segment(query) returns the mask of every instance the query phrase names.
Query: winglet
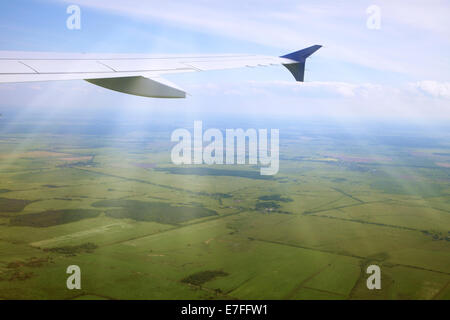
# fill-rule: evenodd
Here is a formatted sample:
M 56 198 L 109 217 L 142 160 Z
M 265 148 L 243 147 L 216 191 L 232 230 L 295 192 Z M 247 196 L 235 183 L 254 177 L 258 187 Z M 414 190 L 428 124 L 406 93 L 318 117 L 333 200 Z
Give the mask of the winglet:
M 297 51 L 281 56 L 281 58 L 292 60 L 292 63 L 282 63 L 291 73 L 297 81 L 302 82 L 304 81 L 304 75 L 306 58 L 307 58 L 322 47 L 321 45 L 316 45 Z

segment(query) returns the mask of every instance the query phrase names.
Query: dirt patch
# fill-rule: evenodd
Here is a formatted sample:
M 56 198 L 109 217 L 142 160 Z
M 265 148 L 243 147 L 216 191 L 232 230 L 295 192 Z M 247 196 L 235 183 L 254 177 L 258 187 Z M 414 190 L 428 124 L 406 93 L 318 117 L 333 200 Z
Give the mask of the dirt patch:
M 177 206 L 173 206 L 167 203 L 161 202 L 147 202 L 135 200 L 102 200 L 93 204 L 94 207 L 119 207 L 116 209 L 110 209 L 105 212 L 107 216 L 120 219 L 126 218 L 138 221 L 149 221 L 167 224 L 175 224 L 195 219 L 217 215 L 217 212 L 206 208 L 200 207 Z
M 99 247 L 96 244 L 88 242 L 80 245 L 70 246 L 57 247 L 46 249 L 43 250 L 45 251 L 52 252 L 66 255 L 71 256 L 75 256 L 76 254 L 85 253 L 90 253 L 95 252 L 93 251 Z
M 159 172 L 163 172 L 172 174 L 183 175 L 211 176 L 215 176 L 236 177 L 252 179 L 261 180 L 275 180 L 274 176 L 265 175 L 261 175 L 259 171 L 253 170 L 244 170 L 222 169 L 199 167 L 165 167 L 163 168 L 155 168 L 154 170 Z
M 42 258 L 33 257 L 29 259 L 24 261 L 16 261 L 10 262 L 7 266 L 8 269 L 16 269 L 22 267 L 41 267 L 46 264 L 52 261 L 50 257 L 46 257 Z
M 62 157 L 66 157 L 71 156 L 71 154 L 55 152 L 45 151 L 31 151 L 27 152 L 18 153 L 4 154 L 0 154 L 0 159 L 5 159 L 24 158 L 45 158 Z
M 204 271 L 193 274 L 181 280 L 181 282 L 199 286 L 218 277 L 222 277 L 230 275 L 229 274 L 225 272 L 218 270 L 220 271 Z
M 345 155 L 327 155 L 327 156 L 339 159 L 339 160 L 347 162 L 359 163 L 363 163 L 384 162 L 391 162 L 392 160 L 391 158 L 387 157 L 376 156 L 370 157 L 347 156 Z
M 290 202 L 294 201 L 290 198 L 288 197 L 283 197 L 282 195 L 278 194 L 272 194 L 274 195 L 269 195 L 261 196 L 257 199 L 264 201 L 275 201 L 286 202 Z
M 274 201 L 265 201 L 263 202 L 257 202 L 255 206 L 255 209 L 258 210 L 265 210 L 272 211 L 278 209 L 282 207 L 277 203 Z
M 45 227 L 47 227 L 69 223 L 79 221 L 84 219 L 93 218 L 97 217 L 101 212 L 96 210 L 82 209 L 68 209 L 66 210 L 53 210 L 36 213 L 27 214 L 16 216 L 10 219 L 10 225 L 13 226 Z
M 77 157 L 68 157 L 60 158 L 57 160 L 68 161 L 90 161 L 94 158 L 91 156 L 81 156 Z
M 68 186 L 62 185 L 63 186 L 58 185 L 46 184 L 45 185 L 41 185 L 44 187 L 53 189 L 55 188 L 59 188 L 66 187 Z
M 54 263 L 50 257 L 36 258 L 38 257 L 33 257 L 26 260 L 22 260 L 16 261 L 11 262 L 6 265 L 7 270 L 0 274 L 0 281 L 23 281 L 31 278 L 34 276 L 34 272 L 22 270 L 22 268 L 37 268 L 45 266 L 49 263 Z
M 435 164 L 440 167 L 449 168 L 450 168 L 450 163 L 440 162 L 436 162 Z
M 6 274 L 5 277 L 0 278 L 0 282 L 1 280 L 14 281 L 23 281 L 31 278 L 34 274 L 33 272 L 25 272 L 20 270 L 16 270 L 12 272 Z
M 16 199 L 0 198 L 0 212 L 20 212 L 28 205 L 34 201 L 18 199 Z
M 155 163 L 131 163 L 131 165 L 141 168 L 145 169 L 156 168 L 157 166 L 157 164 Z

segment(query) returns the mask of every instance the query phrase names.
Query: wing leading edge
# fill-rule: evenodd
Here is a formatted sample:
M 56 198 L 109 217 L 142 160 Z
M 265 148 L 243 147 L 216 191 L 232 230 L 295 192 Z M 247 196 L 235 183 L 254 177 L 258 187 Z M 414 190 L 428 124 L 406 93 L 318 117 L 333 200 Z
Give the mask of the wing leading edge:
M 0 83 L 70 80 L 85 80 L 96 85 L 113 90 L 134 95 L 161 98 L 185 98 L 186 94 L 183 90 L 161 77 L 161 75 L 167 74 L 261 66 L 284 65 L 293 75 L 297 81 L 304 81 L 305 60 L 322 46 L 315 45 L 280 57 L 253 55 L 194 55 L 179 56 L 119 55 L 68 54 L 20 52 L 0 52 Z

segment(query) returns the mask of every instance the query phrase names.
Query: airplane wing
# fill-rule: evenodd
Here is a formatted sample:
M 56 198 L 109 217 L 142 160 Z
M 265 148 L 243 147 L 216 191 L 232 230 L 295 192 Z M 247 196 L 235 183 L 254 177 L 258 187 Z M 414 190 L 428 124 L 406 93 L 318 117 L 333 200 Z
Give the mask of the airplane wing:
M 297 81 L 304 81 L 305 60 L 322 46 L 316 45 L 279 57 L 240 54 L 230 55 L 187 55 L 153 56 L 138 54 L 131 55 L 127 54 L 102 55 L 96 54 L 66 54 L 0 51 L 0 83 L 8 83 L 42 81 L 71 80 L 81 79 L 102 87 L 121 92 L 146 97 L 169 98 L 185 98 L 187 92 L 161 77 L 167 74 L 261 66 L 284 65 L 292 74 Z

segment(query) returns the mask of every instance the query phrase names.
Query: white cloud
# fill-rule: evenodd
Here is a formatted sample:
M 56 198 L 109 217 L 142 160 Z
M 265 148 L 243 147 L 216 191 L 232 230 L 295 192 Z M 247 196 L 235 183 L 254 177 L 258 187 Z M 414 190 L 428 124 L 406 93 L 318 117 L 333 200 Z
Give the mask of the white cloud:
M 434 97 L 444 98 L 446 99 L 450 99 L 450 82 L 443 82 L 431 81 L 427 80 L 429 81 L 420 81 L 413 84 L 411 85 L 416 88 L 417 88 L 430 95 Z
M 362 84 L 343 82 L 327 82 L 319 81 L 305 82 L 301 83 L 292 81 L 271 81 L 269 82 L 265 82 L 264 86 L 269 86 L 273 85 L 280 86 L 290 86 L 296 89 L 296 91 L 306 93 L 316 92 L 318 96 L 328 93 L 333 93 L 338 95 L 342 97 L 354 97 L 358 95 L 363 96 L 367 96 L 371 93 L 381 90 L 383 87 L 379 85 L 370 83 L 360 83 Z M 258 82 L 249 82 L 254 84 L 258 84 Z
M 438 91 L 433 95 L 424 95 L 424 87 L 416 84 L 405 83 L 396 87 L 371 83 L 325 82 L 310 82 L 300 83 L 292 81 L 248 81 L 242 82 L 237 81 L 216 85 L 208 85 L 208 91 L 200 84 L 185 87 L 192 93 L 195 102 L 198 96 L 209 101 L 214 101 L 214 97 L 221 96 L 223 101 L 215 102 L 215 109 L 221 109 L 222 105 L 226 103 L 228 112 L 238 112 L 259 113 L 283 115 L 295 115 L 318 116 L 376 118 L 438 120 L 450 120 L 449 96 L 443 95 L 448 91 Z
M 449 84 L 432 81 L 413 83 L 405 83 L 396 87 L 371 83 L 327 82 L 312 82 L 298 83 L 294 81 L 240 81 L 235 79 L 218 83 L 210 83 L 206 81 L 188 82 L 182 85 L 190 94 L 187 99 L 175 100 L 142 98 L 114 92 L 79 81 L 41 83 L 39 89 L 32 84 L 23 84 L 0 86 L 3 105 L 19 108 L 23 106 L 42 108 L 46 110 L 61 109 L 87 110 L 93 108 L 116 108 L 127 113 L 140 109 L 152 112 L 200 113 L 204 115 L 210 113 L 222 113 L 235 115 L 248 114 L 282 115 L 289 116 L 314 116 L 372 118 L 450 120 L 450 105 Z

